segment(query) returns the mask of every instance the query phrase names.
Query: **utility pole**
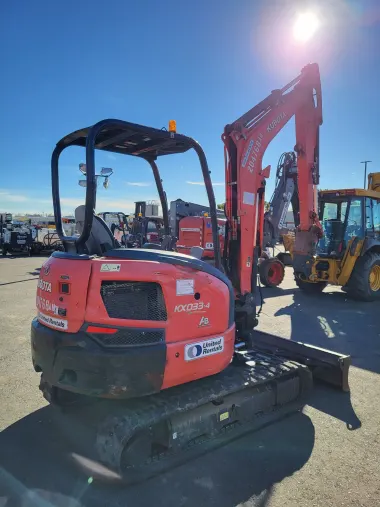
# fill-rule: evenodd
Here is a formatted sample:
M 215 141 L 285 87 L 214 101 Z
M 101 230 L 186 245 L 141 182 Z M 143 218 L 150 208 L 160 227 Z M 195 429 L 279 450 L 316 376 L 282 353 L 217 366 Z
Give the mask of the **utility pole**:
M 366 178 L 367 180 L 367 164 L 373 162 L 368 160 L 367 160 L 360 162 L 363 164 L 365 164 L 364 181 L 364 189 L 366 189 L 367 185 Z

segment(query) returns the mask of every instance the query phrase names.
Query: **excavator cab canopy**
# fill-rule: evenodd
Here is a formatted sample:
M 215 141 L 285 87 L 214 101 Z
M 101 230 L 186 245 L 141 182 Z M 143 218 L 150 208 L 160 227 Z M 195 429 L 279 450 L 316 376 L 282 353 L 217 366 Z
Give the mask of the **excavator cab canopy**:
M 215 253 L 215 267 L 220 268 L 220 249 L 218 239 L 217 215 L 215 198 L 206 157 L 200 145 L 193 139 L 170 130 L 153 128 L 116 119 L 105 119 L 92 126 L 78 130 L 62 138 L 57 144 L 52 156 L 51 165 L 53 203 L 57 232 L 67 252 L 82 253 L 91 232 L 96 201 L 95 154 L 95 150 L 100 150 L 133 156 L 145 159 L 152 168 L 162 208 L 165 234 L 169 235 L 169 218 L 167 201 L 156 162 L 159 157 L 186 152 L 191 149 L 195 150 L 199 159 L 209 202 Z M 59 186 L 59 157 L 63 150 L 71 146 L 83 146 L 86 150 L 86 183 L 85 212 L 83 229 L 79 237 L 75 236 L 66 236 L 63 230 Z

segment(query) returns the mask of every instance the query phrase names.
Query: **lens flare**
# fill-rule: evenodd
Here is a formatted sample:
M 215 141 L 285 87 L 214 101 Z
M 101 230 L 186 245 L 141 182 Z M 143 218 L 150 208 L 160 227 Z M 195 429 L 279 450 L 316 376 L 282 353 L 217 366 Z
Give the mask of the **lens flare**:
M 295 39 L 300 42 L 305 42 L 313 37 L 319 26 L 319 21 L 316 15 L 311 12 L 299 14 L 295 22 L 293 29 L 293 34 Z

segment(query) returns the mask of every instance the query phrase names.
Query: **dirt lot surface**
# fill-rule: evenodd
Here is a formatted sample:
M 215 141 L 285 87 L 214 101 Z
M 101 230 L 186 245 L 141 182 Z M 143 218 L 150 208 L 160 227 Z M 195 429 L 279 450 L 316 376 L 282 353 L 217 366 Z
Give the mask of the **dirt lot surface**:
M 106 487 L 90 481 L 73 468 L 67 458 L 70 451 L 59 437 L 51 420 L 51 412 L 38 389 L 39 376 L 33 370 L 30 358 L 29 333 L 30 323 L 35 314 L 36 281 L 43 258 L 11 258 L 0 259 L 0 429 L 0 507 L 55 507 L 200 506 L 231 507 L 239 505 L 268 507 L 363 506 L 373 507 L 380 504 L 380 305 L 376 303 L 360 303 L 348 300 L 339 289 L 328 289 L 317 297 L 306 296 L 296 288 L 289 267 L 282 288 L 264 291 L 265 301 L 260 321 L 260 329 L 281 335 L 285 338 L 307 342 L 352 355 L 353 363 L 350 373 L 351 394 L 343 394 L 322 386 L 317 386 L 304 410 L 266 428 L 251 434 L 155 479 L 133 487 Z

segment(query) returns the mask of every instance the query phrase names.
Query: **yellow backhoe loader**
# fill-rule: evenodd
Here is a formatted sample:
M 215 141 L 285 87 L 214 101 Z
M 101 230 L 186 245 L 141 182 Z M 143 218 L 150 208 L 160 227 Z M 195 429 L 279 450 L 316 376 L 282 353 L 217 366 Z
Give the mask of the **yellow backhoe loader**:
M 319 192 L 319 219 L 323 228 L 324 234 L 317 243 L 314 256 L 307 260 L 309 268 L 309 277 L 295 271 L 295 279 L 299 288 L 308 292 L 318 292 L 323 290 L 327 284 L 338 285 L 352 297 L 365 301 L 380 300 L 380 172 L 368 174 L 368 189 L 352 189 L 324 190 Z M 292 255 L 296 250 L 293 235 L 284 235 L 284 246 Z

